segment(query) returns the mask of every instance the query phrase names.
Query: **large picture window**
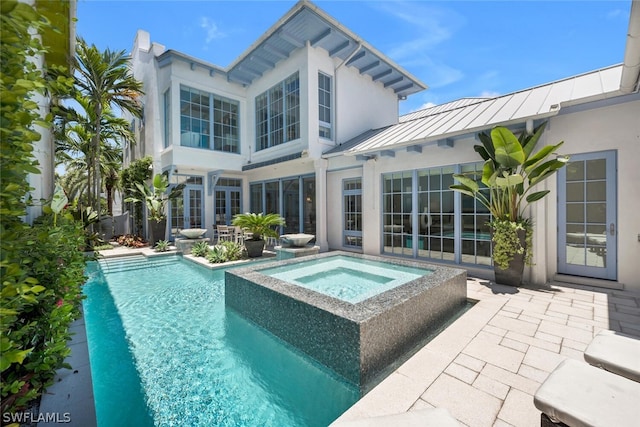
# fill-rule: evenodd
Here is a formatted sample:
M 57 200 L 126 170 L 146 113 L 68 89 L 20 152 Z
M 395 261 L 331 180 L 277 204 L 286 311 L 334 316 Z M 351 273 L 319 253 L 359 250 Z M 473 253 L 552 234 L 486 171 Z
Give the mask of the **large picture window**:
M 489 212 L 472 198 L 455 192 L 449 188 L 454 182 L 453 174 L 482 171 L 482 163 L 441 167 L 383 174 L 383 253 L 454 262 L 460 264 L 491 265 L 491 242 L 489 229 L 487 225 L 491 218 Z
M 181 134 L 180 145 L 190 147 L 201 148 L 234 153 L 239 153 L 239 102 L 185 86 L 181 86 L 180 95 L 180 120 Z
M 299 75 L 297 72 L 255 98 L 256 122 L 256 151 L 279 145 L 300 138 L 300 98 Z

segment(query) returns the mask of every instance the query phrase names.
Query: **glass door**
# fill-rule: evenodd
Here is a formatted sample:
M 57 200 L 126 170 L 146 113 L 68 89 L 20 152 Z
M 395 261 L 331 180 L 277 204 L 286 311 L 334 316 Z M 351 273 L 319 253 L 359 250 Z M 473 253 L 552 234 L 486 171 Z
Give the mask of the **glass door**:
M 566 167 L 559 170 L 558 177 L 558 224 L 559 228 L 558 249 L 558 273 L 613 280 L 617 279 L 617 219 L 616 152 L 605 152 L 573 155 Z
M 223 189 L 216 189 L 215 194 L 215 221 L 216 225 L 230 225 L 234 216 L 242 212 L 241 207 L 241 193 L 240 189 L 221 188 Z
M 203 193 L 202 186 L 198 185 L 187 185 L 184 189 L 182 197 L 172 201 L 171 206 L 171 232 L 173 236 L 178 236 L 179 230 L 191 228 L 203 228 L 203 205 L 202 201 L 203 197 Z

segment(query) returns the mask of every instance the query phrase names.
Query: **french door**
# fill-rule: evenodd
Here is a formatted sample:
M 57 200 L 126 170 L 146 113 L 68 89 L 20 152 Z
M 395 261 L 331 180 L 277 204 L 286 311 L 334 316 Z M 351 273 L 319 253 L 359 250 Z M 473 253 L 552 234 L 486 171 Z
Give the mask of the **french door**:
M 558 273 L 612 280 L 617 280 L 617 195 L 616 172 L 616 153 L 612 151 L 572 155 L 569 164 L 558 171 Z
M 242 212 L 241 207 L 241 193 L 240 189 L 234 188 L 219 188 L 217 187 L 215 191 L 215 201 L 214 199 L 215 206 L 214 210 L 215 214 L 215 221 L 216 225 L 230 225 L 234 216 Z
M 205 228 L 203 225 L 203 190 L 201 185 L 187 185 L 184 189 L 182 197 L 171 202 L 171 221 L 172 235 L 177 235 L 179 229 L 198 228 Z

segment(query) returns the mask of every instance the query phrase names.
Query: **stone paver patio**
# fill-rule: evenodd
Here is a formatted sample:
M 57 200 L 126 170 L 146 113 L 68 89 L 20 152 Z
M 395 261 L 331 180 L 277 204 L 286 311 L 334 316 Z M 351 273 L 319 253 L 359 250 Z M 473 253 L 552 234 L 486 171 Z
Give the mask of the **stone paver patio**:
M 579 286 L 566 283 L 556 283 L 544 288 L 513 288 L 471 278 L 467 281 L 468 297 L 479 302 L 430 342 L 340 417 L 337 422 L 392 414 L 433 407 L 445 408 L 462 423 L 469 426 L 540 426 L 540 414 L 533 404 L 533 395 L 552 370 L 564 359 L 571 358 L 583 361 L 583 353 L 591 339 L 602 329 L 609 329 L 640 337 L 640 293 Z

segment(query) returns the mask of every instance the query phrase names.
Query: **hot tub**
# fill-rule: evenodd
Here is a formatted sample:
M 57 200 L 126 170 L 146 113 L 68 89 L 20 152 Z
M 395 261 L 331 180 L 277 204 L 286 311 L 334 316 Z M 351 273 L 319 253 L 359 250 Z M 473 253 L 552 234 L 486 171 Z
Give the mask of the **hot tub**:
M 427 336 L 445 324 L 449 318 L 464 309 L 467 303 L 465 270 L 437 266 L 411 260 L 392 259 L 338 251 L 226 271 L 225 296 L 226 305 L 305 353 L 364 390 L 368 389 L 379 375 L 395 361 L 413 348 Z

